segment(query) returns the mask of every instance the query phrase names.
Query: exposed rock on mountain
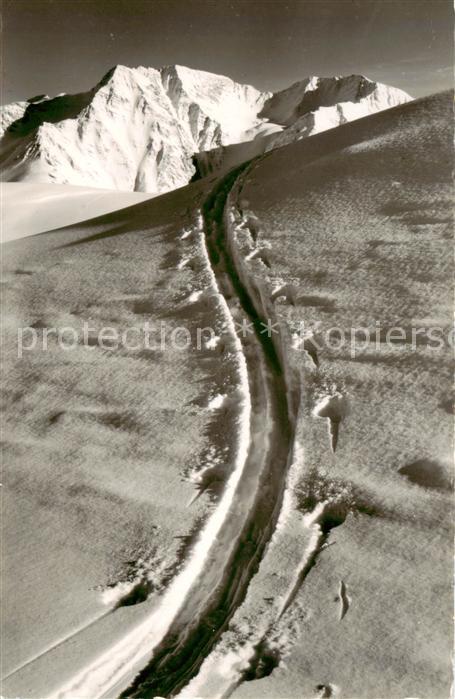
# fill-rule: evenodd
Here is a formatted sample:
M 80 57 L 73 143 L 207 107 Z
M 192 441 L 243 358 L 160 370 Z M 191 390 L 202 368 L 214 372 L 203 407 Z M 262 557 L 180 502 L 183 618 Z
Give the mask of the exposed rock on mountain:
M 27 101 L 10 104 L 2 109 L 0 121 L 0 161 L 5 181 L 49 182 L 160 193 L 185 185 L 195 176 L 240 161 L 264 151 L 410 100 L 409 96 L 401 90 L 371 81 L 362 76 L 324 78 L 310 77 L 274 94 L 260 91 L 251 86 L 237 83 L 227 77 L 179 66 L 170 66 L 159 69 L 116 66 L 90 91 L 73 95 L 60 95 L 54 98 L 40 95 Z

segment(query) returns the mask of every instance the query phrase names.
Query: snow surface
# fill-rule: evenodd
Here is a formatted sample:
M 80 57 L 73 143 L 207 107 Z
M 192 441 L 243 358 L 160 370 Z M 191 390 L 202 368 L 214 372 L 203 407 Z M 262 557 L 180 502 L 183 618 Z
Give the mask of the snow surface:
M 259 575 L 268 564 L 278 577 L 297 568 L 284 563 L 270 545 L 257 578 L 251 581 L 246 602 L 238 608 L 229 628 L 182 696 L 215 697 L 224 667 L 231 673 L 231 697 L 246 699 L 290 697 L 335 696 L 337 692 L 346 697 L 386 696 L 395 698 L 449 695 L 451 676 L 452 631 L 448 621 L 453 596 L 451 582 L 451 494 L 447 488 L 408 486 L 401 477 L 400 464 L 417 469 L 430 462 L 434 473 L 452 473 L 453 420 L 448 381 L 452 350 L 447 343 L 435 353 L 425 341 L 414 352 L 409 346 L 389 347 L 382 340 L 379 349 L 372 340 L 353 357 L 348 348 L 332 349 L 322 342 L 312 363 L 305 351 L 288 353 L 288 360 L 302 380 L 303 396 L 297 434 L 303 446 L 298 492 L 303 511 L 326 499 L 337 505 L 339 525 L 333 528 L 283 617 L 278 630 L 278 649 L 275 666 L 255 664 L 259 671 L 235 687 L 247 649 L 264 623 L 266 605 L 251 614 L 247 598 L 276 603 Z M 349 328 L 423 325 L 450 328 L 453 311 L 451 270 L 447 252 L 452 243 L 451 171 L 452 95 L 448 93 L 420 100 L 280 149 L 255 163 L 239 194 L 255 217 L 258 245 L 268 239 L 268 269 L 251 260 L 251 276 L 263 299 L 272 298 L 283 279 L 291 280 L 297 293 L 289 304 L 276 302 L 278 319 L 291 328 L 305 323 L 304 342 L 312 332 L 320 340 L 327 328 Z M 330 409 L 343 420 L 336 450 L 326 424 Z M 239 251 L 237 270 L 244 259 L 243 278 L 248 274 L 247 245 L 241 236 L 232 237 Z M 276 652 L 276 626 L 267 631 L 265 647 Z M 349 395 L 349 414 L 345 413 L 344 396 Z M 350 605 L 348 614 L 343 606 L 343 595 Z
M 2 243 L 70 225 L 139 203 L 149 198 L 149 194 L 136 192 L 124 192 L 66 185 L 21 182 L 19 183 L 2 183 L 0 189 L 2 206 L 0 239 Z
M 159 69 L 140 67 L 134 68 L 118 65 L 106 74 L 99 84 L 86 93 L 49 98 L 44 95 L 25 102 L 13 103 L 2 108 L 0 126 L 0 161 L 5 181 L 47 182 L 151 193 L 163 193 L 187 184 L 196 173 L 193 155 L 209 152 L 210 169 L 223 166 L 224 148 L 245 142 L 251 145 L 244 153 L 242 148 L 236 150 L 235 161 L 246 159 L 263 151 L 409 100 L 409 96 L 400 90 L 355 75 L 343 78 L 308 78 L 278 93 L 262 92 L 251 86 L 237 83 L 227 77 L 176 65 Z
M 76 696 L 86 696 L 92 699 L 101 698 L 121 680 L 128 671 L 132 671 L 150 656 L 167 631 L 172 621 L 178 613 L 191 587 L 203 571 L 207 555 L 222 528 L 231 506 L 246 463 L 250 438 L 251 404 L 247 367 L 241 343 L 237 335 L 234 322 L 225 299 L 219 291 L 216 279 L 211 268 L 205 244 L 205 238 L 203 230 L 195 230 L 199 234 L 200 252 L 206 263 L 212 287 L 217 295 L 220 307 L 230 332 L 237 360 L 240 401 L 237 425 L 237 450 L 233 470 L 227 482 L 223 496 L 204 526 L 185 566 L 169 585 L 158 606 L 141 624 L 123 637 L 120 641 L 103 653 L 88 667 L 83 670 L 53 694 L 53 699 L 72 699 Z M 203 223 L 199 213 L 196 218 L 196 227 Z
M 22 119 L 28 105 L 28 102 L 24 101 L 19 101 L 17 102 L 11 103 L 3 107 L 0 112 L 0 137 L 3 138 L 5 132 L 12 123 L 19 119 Z
M 422 344 L 414 354 L 371 349 L 354 361 L 349 355 L 322 349 L 317 364 L 295 350 L 287 354 L 286 383 L 292 385 L 292 368 L 301 377 L 304 391 L 296 443 L 278 526 L 230 628 L 183 693 L 214 698 L 211 686 L 220 676 L 229 687 L 251 658 L 251 642 L 264 636 L 274 650 L 278 634 L 281 663 L 268 675 L 235 688 L 234 697 L 314 696 L 316 686 L 343 691 L 343 696 L 429 696 L 448 692 L 447 631 L 450 582 L 446 514 L 450 509 L 451 493 L 421 487 L 403 478 L 398 468 L 427 457 L 446 469 L 452 432 L 447 383 L 449 352 L 434 353 Z M 282 329 L 304 319 L 308 334 L 320 324 L 362 327 L 378 318 L 409 324 L 413 318 L 432 318 L 444 325 L 452 310 L 447 298 L 450 209 L 450 100 L 445 97 L 424 100 L 276 151 L 247 171 L 239 200 L 244 216 L 239 226 L 233 208 L 226 212 L 245 284 L 254 280 L 268 314 L 282 321 Z M 96 310 L 101 305 L 130 321 L 127 300 L 161 298 L 153 314 L 175 306 L 175 291 L 182 292 L 181 313 L 196 278 L 184 288 L 177 284 L 192 268 L 176 274 L 176 260 L 190 252 L 202 257 L 222 315 L 235 341 L 233 319 L 222 296 L 216 293 L 198 210 L 191 225 L 186 220 L 167 233 L 166 249 L 161 250 L 169 216 L 177 217 L 194 205 L 197 188 L 209 185 L 209 180 L 146 203 L 64 234 L 70 246 L 54 245 L 61 232 L 4 247 L 13 255 L 6 280 L 27 312 L 26 323 L 39 319 L 58 325 L 68 308 Z M 62 469 L 85 435 L 99 437 L 87 421 L 72 432 L 65 425 L 80 418 L 67 410 L 67 402 L 98 383 L 104 390 L 99 399 L 106 403 L 105 391 L 118 384 L 114 404 L 131 411 L 138 401 L 144 421 L 154 412 L 164 416 L 151 447 L 189 442 L 187 433 L 166 431 L 170 416 L 168 396 L 187 406 L 193 400 L 194 366 L 184 377 L 185 397 L 181 398 L 172 379 L 183 362 L 180 358 L 165 373 L 159 361 L 132 359 L 128 375 L 124 358 L 108 359 L 94 349 L 90 366 L 53 360 L 50 384 L 47 355 L 36 353 L 29 370 L 42 372 L 35 390 L 30 391 L 30 372 L 12 374 L 9 442 L 37 456 L 26 464 L 28 480 L 47 462 L 40 449 L 62 458 L 60 479 L 69 478 Z M 122 640 L 111 637 L 112 645 L 84 642 L 86 665 L 73 643 L 67 650 L 70 661 L 62 673 L 51 656 L 45 672 L 29 668 L 36 695 L 39 681 L 62 683 L 60 697 L 100 696 L 125 670 L 135 673 L 179 611 L 191 583 L 203 569 L 209 547 L 228 522 L 226 511 L 248 442 L 250 401 L 245 360 L 238 342 L 234 346 L 241 392 L 236 469 L 186 559 L 164 594 L 138 623 L 123 626 Z M 17 557 L 34 562 L 31 590 L 18 575 L 10 578 L 22 612 L 32 596 L 42 620 L 30 630 L 60 621 L 66 596 L 73 608 L 86 584 L 87 535 L 78 523 L 77 552 L 60 519 L 43 528 L 41 522 L 52 515 L 48 496 L 59 485 L 48 468 L 13 496 L 47 495 L 33 513 L 20 502 L 20 522 L 29 528 Z M 318 541 L 317 521 L 297 509 L 295 488 L 311 485 L 310 475 L 316 479 L 319 506 L 330 492 L 354 492 L 362 508 L 337 527 L 283 616 L 274 620 L 282 611 Z M 132 445 L 111 428 L 107 438 L 112 451 L 89 451 L 88 463 L 102 464 L 117 495 L 136 487 L 152 517 L 158 478 L 178 489 L 182 480 L 168 468 L 180 455 L 159 463 L 145 488 L 143 476 L 130 478 Z M 349 385 L 354 402 L 334 455 L 324 422 L 313 411 L 324 397 Z M 71 584 L 65 592 L 37 581 L 50 579 L 49 566 L 38 567 L 33 535 L 44 530 L 46 551 L 57 551 L 71 571 Z M 130 520 L 128 501 L 102 508 L 96 499 L 101 532 L 108 515 Z M 344 580 L 353 601 L 348 615 L 341 621 L 334 601 Z M 259 260 L 250 257 L 253 225 L 258 249 L 266 244 L 269 264 L 258 272 Z M 275 295 L 289 278 L 298 288 L 294 303 L 285 304 Z M 64 420 L 41 410 L 61 404 L 67 412 Z M 147 422 L 142 448 L 149 444 L 154 425 Z M 204 406 L 225 387 L 207 389 Z M 118 528 L 106 551 L 117 552 Z M 216 419 L 217 411 L 199 410 L 196 415 Z M 298 119 L 304 119 L 315 111 L 307 103 Z M 42 291 L 35 280 L 39 273 L 49 283 Z M 282 117 L 300 104 L 294 95 Z M 23 388 L 28 404 L 22 408 L 17 388 Z M 38 595 L 52 590 L 52 606 Z M 147 479 L 154 456 L 146 451 Z M 107 470 L 112 461 L 125 481 Z M 153 279 L 165 283 L 164 289 L 149 286 Z M 64 565 L 51 572 L 53 585 Z M 172 522 L 180 498 L 172 500 Z M 323 308 L 317 300 L 337 300 Z M 149 398 L 159 388 L 156 406 Z M 37 425 L 43 430 L 37 450 Z M 29 696 L 19 689 L 8 696 Z M 83 490 L 77 506 L 88 499 Z M 66 684 L 69 669 L 76 675 Z

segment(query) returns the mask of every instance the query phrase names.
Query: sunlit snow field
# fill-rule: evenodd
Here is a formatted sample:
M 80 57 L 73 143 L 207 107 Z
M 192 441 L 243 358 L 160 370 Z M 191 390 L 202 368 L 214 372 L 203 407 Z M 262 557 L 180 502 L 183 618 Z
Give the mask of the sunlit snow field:
M 184 697 L 363 697 L 447 697 L 450 684 L 451 618 L 452 349 L 446 342 L 435 351 L 424 332 L 415 347 L 383 341 L 388 328 L 439 327 L 448 335 L 452 322 L 451 233 L 451 98 L 442 95 L 417 101 L 278 149 L 252 162 L 231 184 L 224 211 L 227 245 L 238 276 L 254 305 L 277 326 L 274 341 L 295 422 L 295 438 L 274 533 L 244 598 L 193 679 L 180 691 Z M 94 660 L 101 654 L 122 660 L 128 670 L 116 689 L 124 689 L 138 669 L 120 642 L 152 614 L 190 558 L 199 534 L 222 502 L 240 450 L 246 403 L 241 361 L 223 314 L 233 299 L 220 302 L 210 256 L 204 246 L 203 202 L 220 185 L 215 175 L 137 205 L 119 193 L 120 210 L 107 212 L 115 202 L 108 193 L 80 192 L 84 208 L 78 212 L 74 190 L 16 183 L 3 190 L 10 207 L 2 225 L 22 238 L 3 245 L 4 343 L 4 500 L 6 525 L 4 591 L 5 696 L 49 696 L 88 667 L 87 686 L 104 687 Z M 102 326 L 122 331 L 142 327 L 147 320 L 159 335 L 161 327 L 215 327 L 215 336 L 198 348 L 104 349 L 96 336 Z M 92 328 L 88 345 L 65 351 L 51 337 L 47 351 L 41 349 L 45 328 L 71 327 L 80 333 L 85 320 Z M 380 327 L 379 344 L 327 346 L 324 333 L 335 327 L 349 335 L 352 329 Z M 20 187 L 27 187 L 37 212 L 35 229 L 16 208 Z M 18 357 L 18 327 L 35 330 L 36 347 L 28 349 L 33 332 L 23 333 L 22 357 Z M 243 502 L 233 502 L 222 515 L 232 522 Z M 54 230 L 23 238 L 48 222 Z M 40 192 L 56 204 L 40 210 Z M 203 568 L 200 587 L 215 574 Z

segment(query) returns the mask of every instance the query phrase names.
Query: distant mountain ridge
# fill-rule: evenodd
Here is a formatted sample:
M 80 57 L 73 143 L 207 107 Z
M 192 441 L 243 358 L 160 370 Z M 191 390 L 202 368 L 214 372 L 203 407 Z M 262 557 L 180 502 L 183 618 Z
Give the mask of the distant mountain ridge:
M 198 173 L 203 175 L 265 151 L 411 100 L 402 90 L 372 81 L 361 75 L 327 78 L 309 77 L 275 93 L 259 91 L 252 86 L 237 83 L 227 77 L 176 65 L 159 69 L 140 67 L 134 68 L 118 65 L 109 71 L 92 90 L 74 95 L 63 94 L 53 98 L 41 95 L 27 101 L 12 103 L 0 109 L 0 163 L 4 181 L 52 182 L 159 194 L 187 184 Z

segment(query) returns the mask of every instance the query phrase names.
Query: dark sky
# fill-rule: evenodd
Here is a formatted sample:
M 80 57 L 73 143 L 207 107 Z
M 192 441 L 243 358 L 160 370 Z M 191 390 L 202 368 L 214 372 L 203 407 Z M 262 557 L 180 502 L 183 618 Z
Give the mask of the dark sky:
M 262 89 L 280 89 L 308 75 L 336 75 L 358 73 L 403 88 L 415 97 L 451 87 L 453 61 L 452 52 L 453 10 L 450 0 L 3 0 L 3 103 L 44 93 L 75 92 L 92 87 L 115 64 L 159 66 L 176 63 L 224 74 Z

